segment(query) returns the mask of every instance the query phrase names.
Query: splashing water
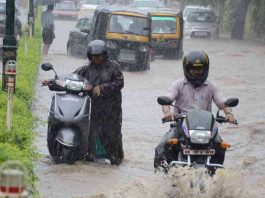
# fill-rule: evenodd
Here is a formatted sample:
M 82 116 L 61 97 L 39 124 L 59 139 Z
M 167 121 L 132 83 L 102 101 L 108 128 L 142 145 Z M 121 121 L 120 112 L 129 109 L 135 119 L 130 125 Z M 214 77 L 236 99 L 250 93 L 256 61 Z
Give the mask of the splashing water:
M 168 178 L 172 185 L 170 195 L 167 197 L 172 197 L 185 198 L 189 197 L 204 198 L 227 198 L 248 197 L 246 190 L 242 173 L 238 170 L 232 170 L 218 169 L 213 177 L 206 173 L 204 169 L 196 169 L 186 167 L 182 168 L 178 168 L 174 170 L 171 170 L 171 173 Z
M 197 169 L 186 167 L 179 167 L 177 168 L 172 168 L 168 175 L 158 175 L 153 181 L 135 181 L 130 184 L 114 190 L 110 192 L 100 193 L 91 197 L 100 198 L 154 198 L 221 198 L 245 198 L 250 197 L 249 193 L 247 192 L 242 172 L 239 170 L 232 170 L 218 169 L 212 178 L 208 173 L 205 172 L 205 168 L 201 169 Z

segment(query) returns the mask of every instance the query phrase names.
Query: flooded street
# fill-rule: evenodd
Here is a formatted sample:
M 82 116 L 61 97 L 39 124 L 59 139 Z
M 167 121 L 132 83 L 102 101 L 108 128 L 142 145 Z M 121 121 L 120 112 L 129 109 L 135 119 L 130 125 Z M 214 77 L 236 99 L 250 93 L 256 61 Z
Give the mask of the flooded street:
M 53 78 L 53 71 L 45 72 L 39 69 L 36 87 L 36 95 L 33 110 L 37 118 L 36 125 L 36 145 L 42 156 L 38 162 L 35 171 L 39 178 L 38 187 L 42 197 L 49 198 L 62 197 L 66 198 L 111 197 L 115 198 L 178 197 L 265 197 L 265 150 L 263 146 L 265 139 L 265 86 L 263 82 L 264 76 L 265 46 L 244 42 L 239 42 L 222 39 L 218 40 L 191 39 L 184 41 L 184 54 L 190 49 L 202 49 L 209 54 L 210 62 L 210 71 L 208 79 L 216 83 L 227 97 L 238 97 L 240 101 L 238 106 L 232 110 L 239 123 L 238 126 L 226 124 L 219 125 L 222 138 L 233 146 L 227 151 L 224 165 L 226 169 L 217 173 L 214 181 L 205 177 L 206 189 L 205 193 L 201 195 L 194 189 L 189 188 L 189 179 L 197 179 L 193 171 L 187 171 L 186 169 L 174 170 L 166 177 L 161 173 L 155 174 L 153 166 L 154 151 L 162 136 L 168 129 L 170 125 L 161 123 L 162 113 L 161 108 L 156 101 L 158 96 L 164 95 L 173 81 L 183 76 L 182 61 L 166 60 L 159 57 L 152 63 L 150 70 L 142 72 L 124 72 L 125 85 L 122 91 L 123 95 L 123 124 L 122 129 L 125 158 L 121 166 L 112 166 L 81 162 L 77 162 L 73 165 L 54 165 L 48 153 L 46 137 L 47 125 L 47 119 L 52 92 L 46 87 L 41 87 L 41 80 Z M 66 44 L 69 32 L 74 26 L 76 22 L 56 21 L 56 38 L 52 45 L 48 56 L 43 58 L 42 62 L 51 62 L 58 74 L 66 74 L 87 63 L 85 59 L 71 57 L 66 54 Z M 214 115 L 217 107 L 213 106 Z

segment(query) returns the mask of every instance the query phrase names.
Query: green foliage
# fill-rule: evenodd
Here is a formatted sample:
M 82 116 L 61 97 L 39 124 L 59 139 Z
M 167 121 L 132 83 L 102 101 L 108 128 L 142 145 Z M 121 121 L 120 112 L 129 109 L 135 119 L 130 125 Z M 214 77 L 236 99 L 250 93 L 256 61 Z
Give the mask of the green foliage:
M 265 7 L 265 1 L 263 0 L 254 0 L 256 1 L 252 1 L 253 10 L 252 15 L 252 20 L 251 27 L 257 36 L 260 37 L 265 38 L 265 11 L 264 13 Z
M 34 161 L 38 156 L 36 149 L 33 144 L 34 134 L 33 127 L 34 117 L 30 109 L 34 94 L 35 79 L 37 71 L 41 58 L 41 43 L 42 45 L 40 20 L 39 16 L 36 21 L 34 38 L 20 37 L 17 60 L 16 92 L 14 96 L 13 105 L 13 126 L 10 132 L 6 127 L 7 94 L 7 93 L 1 90 L 0 93 L 0 163 L 1 163 L 7 160 L 20 160 L 25 166 L 29 174 L 29 182 L 33 187 L 36 180 L 36 178 L 33 171 Z M 27 52 L 25 50 L 25 43 L 29 44 Z

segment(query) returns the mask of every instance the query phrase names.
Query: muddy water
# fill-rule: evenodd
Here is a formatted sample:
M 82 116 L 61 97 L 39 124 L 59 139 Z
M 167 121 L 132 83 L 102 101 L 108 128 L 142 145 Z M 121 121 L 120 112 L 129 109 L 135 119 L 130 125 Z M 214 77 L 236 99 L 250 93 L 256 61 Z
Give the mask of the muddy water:
M 36 98 L 33 108 L 38 120 L 36 124 L 37 137 L 36 144 L 42 157 L 37 163 L 36 172 L 39 178 L 38 188 L 43 197 L 72 197 L 76 198 L 97 197 L 126 197 L 130 198 L 151 197 L 265 197 L 265 162 L 263 144 L 265 140 L 265 94 L 264 73 L 265 47 L 257 44 L 234 42 L 223 40 L 218 41 L 193 39 L 194 40 L 185 40 L 184 45 L 185 52 L 192 48 L 202 48 L 210 55 L 210 70 L 209 79 L 218 84 L 227 97 L 236 97 L 240 98 L 240 105 L 232 110 L 239 122 L 239 126 L 229 125 L 220 125 L 220 131 L 224 140 L 232 144 L 226 155 L 225 165 L 226 169 L 218 172 L 213 179 L 209 178 L 203 173 L 185 169 L 172 170 L 167 176 L 161 173 L 154 174 L 153 166 L 154 148 L 169 126 L 161 124 L 162 111 L 160 107 L 156 102 L 157 97 L 165 93 L 173 80 L 183 76 L 181 61 L 169 60 L 158 58 L 152 63 L 150 71 L 140 72 L 124 72 L 125 80 L 125 86 L 123 90 L 123 126 L 122 130 L 125 156 L 125 160 L 119 167 L 81 162 L 78 162 L 71 166 L 67 165 L 54 165 L 49 156 L 46 144 L 46 131 L 47 125 L 46 121 L 52 93 L 45 87 L 40 87 L 40 80 L 53 77 L 52 72 L 39 71 L 36 88 Z M 70 57 L 66 55 L 66 43 L 69 30 L 74 26 L 73 22 L 64 22 L 56 23 L 57 35 L 64 35 L 57 36 L 51 48 L 50 53 L 43 61 L 52 63 L 58 73 L 63 74 L 69 73 L 79 66 L 84 64 L 87 60 Z M 204 187 L 203 193 L 200 188 L 201 183 Z M 194 184 L 191 190 L 191 183 Z

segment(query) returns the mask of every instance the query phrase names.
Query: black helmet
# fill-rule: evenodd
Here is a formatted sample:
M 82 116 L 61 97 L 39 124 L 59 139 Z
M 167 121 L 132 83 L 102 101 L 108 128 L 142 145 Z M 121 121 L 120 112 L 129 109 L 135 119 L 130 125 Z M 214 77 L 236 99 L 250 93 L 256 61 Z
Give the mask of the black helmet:
M 90 42 L 88 46 L 87 52 L 87 56 L 90 61 L 92 59 L 92 55 L 104 55 L 104 58 L 106 61 L 107 57 L 107 50 L 106 43 L 104 41 L 100 40 L 94 40 Z
M 208 56 L 204 51 L 200 50 L 192 50 L 184 57 L 183 62 L 183 66 L 184 74 L 186 78 L 194 87 L 198 87 L 202 85 L 206 80 L 208 76 L 209 70 L 209 60 Z M 194 77 L 196 76 L 191 75 L 190 70 L 192 68 L 203 68 L 203 73 L 199 76 Z

